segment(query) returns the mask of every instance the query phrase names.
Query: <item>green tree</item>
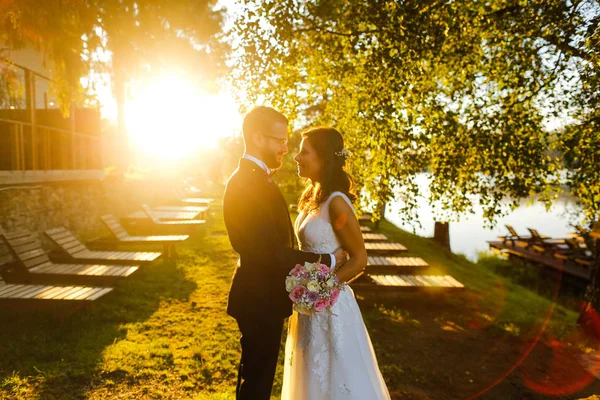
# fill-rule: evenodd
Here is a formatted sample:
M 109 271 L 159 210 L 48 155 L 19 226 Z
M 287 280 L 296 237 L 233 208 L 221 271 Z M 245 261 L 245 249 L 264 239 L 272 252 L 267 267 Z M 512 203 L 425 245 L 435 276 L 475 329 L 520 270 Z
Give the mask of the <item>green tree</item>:
M 592 50 L 593 41 L 580 39 L 597 33 L 597 19 L 589 20 L 598 7 L 597 1 L 493 1 L 489 2 L 397 1 L 288 0 L 274 1 L 246 0 L 236 25 L 240 57 L 234 77 L 250 101 L 262 95 L 292 116 L 304 116 L 308 110 L 310 122 L 334 124 L 342 130 L 356 159 L 354 174 L 374 202 L 388 202 L 398 189 L 406 202 L 402 213 L 409 219 L 416 208 L 416 199 L 422 194 L 414 179 L 419 172 L 431 171 L 430 200 L 440 202 L 450 215 L 472 211 L 476 197 L 491 222 L 502 212 L 502 201 L 508 197 L 516 207 L 520 198 L 537 195 L 549 205 L 559 191 L 558 171 L 563 165 L 548 150 L 559 144 L 554 133 L 544 131 L 544 118 L 561 113 L 565 94 L 582 81 L 576 71 Z M 569 106 L 577 106 L 575 99 L 569 96 Z M 583 201 L 586 207 L 593 208 L 593 201 Z
M 516 207 L 521 199 L 535 195 L 549 206 L 566 184 L 579 199 L 588 221 L 597 220 L 600 209 L 600 106 L 599 101 L 600 3 L 595 0 L 503 0 L 458 2 L 432 1 L 244 0 L 235 27 L 241 55 L 233 78 L 250 102 L 262 96 L 294 118 L 314 123 L 333 124 L 341 129 L 354 156 L 353 174 L 375 204 L 376 218 L 380 217 L 381 206 L 399 192 L 405 204 L 400 215 L 412 220 L 421 191 L 415 180 L 418 173 L 430 171 L 429 200 L 441 203 L 446 219 L 472 211 L 477 201 L 491 224 L 507 209 L 502 203 L 508 199 L 510 208 Z M 596 311 L 600 309 L 600 273 L 598 265 L 589 296 Z M 545 129 L 545 119 L 560 117 L 572 123 L 552 133 Z
M 167 66 L 178 66 L 202 73 L 207 82 L 223 71 L 226 50 L 222 29 L 224 9 L 216 10 L 216 0 L 179 0 L 168 2 L 161 2 L 150 0 L 49 0 L 41 2 L 34 0 L 5 1 L 0 4 L 0 41 L 3 45 L 0 56 L 10 61 L 11 54 L 29 44 L 44 54 L 51 72 L 59 102 L 66 112 L 72 100 L 80 100 L 83 91 L 79 80 L 91 71 L 111 72 L 117 97 L 121 107 L 124 101 L 124 85 L 141 73 Z M 98 51 L 111 55 L 110 61 L 103 61 L 96 56 Z

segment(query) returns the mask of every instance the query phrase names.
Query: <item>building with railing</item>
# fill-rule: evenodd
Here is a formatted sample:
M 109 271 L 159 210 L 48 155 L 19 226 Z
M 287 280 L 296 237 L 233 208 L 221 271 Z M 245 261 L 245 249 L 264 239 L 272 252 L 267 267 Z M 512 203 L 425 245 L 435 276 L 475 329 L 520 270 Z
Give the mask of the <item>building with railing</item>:
M 0 111 L 0 185 L 65 180 L 97 179 L 103 176 L 104 170 L 102 150 L 100 113 L 98 109 L 71 106 L 69 117 L 64 117 L 60 110 L 48 95 L 50 80 L 48 76 L 11 61 L 0 59 L 0 68 L 9 65 L 24 89 L 22 97 L 12 102 L 3 102 L 4 106 Z

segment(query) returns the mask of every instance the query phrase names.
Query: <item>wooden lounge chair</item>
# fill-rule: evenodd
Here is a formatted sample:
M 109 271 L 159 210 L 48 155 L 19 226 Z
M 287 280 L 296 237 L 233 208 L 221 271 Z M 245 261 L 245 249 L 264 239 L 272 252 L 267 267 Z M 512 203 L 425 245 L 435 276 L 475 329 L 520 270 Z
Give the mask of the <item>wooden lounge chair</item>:
M 355 291 L 382 293 L 389 292 L 432 291 L 453 291 L 464 290 L 464 286 L 450 275 L 411 275 L 389 274 L 362 274 L 349 284 Z
M 0 236 L 10 251 L 15 261 L 12 267 L 5 273 L 5 277 L 9 282 L 72 283 L 78 285 L 86 284 L 101 285 L 111 285 L 137 271 L 138 266 L 122 266 L 91 264 L 56 264 L 51 261 L 36 235 L 26 231 L 10 234 L 4 234 Z
M 401 272 L 405 272 L 425 269 L 429 267 L 429 265 L 426 261 L 419 257 L 404 257 L 382 256 L 368 256 L 367 265 L 365 272 L 374 274 L 389 273 L 387 272 L 396 274 Z
M 175 257 L 175 245 L 188 239 L 190 235 L 165 235 L 143 236 L 131 236 L 123 227 L 114 216 L 109 214 L 101 217 L 101 219 L 108 228 L 114 237 L 114 243 L 119 244 L 162 244 L 164 248 L 163 255 L 167 258 L 171 258 Z
M 401 244 L 396 242 L 366 242 L 365 247 L 369 255 L 376 255 L 374 254 L 383 255 L 392 255 L 399 252 L 407 251 L 407 248 Z
M 510 225 L 505 225 L 510 234 L 503 236 L 498 236 L 499 240 L 500 238 L 504 244 L 509 244 L 514 246 L 516 245 L 520 247 L 528 247 L 531 237 L 527 237 L 519 235 L 514 228 Z
M 165 225 L 172 226 L 176 225 L 181 226 L 197 226 L 205 224 L 206 222 L 205 220 L 197 219 L 160 219 L 160 213 L 153 210 L 147 205 L 143 204 L 141 207 L 147 217 L 151 219 L 154 225 Z
M 531 233 L 531 237 L 530 241 L 535 242 L 539 242 L 549 244 L 562 244 L 564 243 L 564 239 L 553 239 L 547 236 L 542 235 L 535 229 L 531 228 L 527 228 L 530 232 Z
M 372 232 L 372 229 L 370 227 L 361 225 L 360 230 L 361 228 L 361 232 L 366 233 Z
M 159 252 L 145 252 L 123 251 L 91 251 L 70 232 L 70 231 L 63 227 L 46 230 L 44 233 L 60 250 L 59 255 L 53 260 L 57 260 L 70 263 L 74 262 L 91 263 L 114 264 L 126 265 L 137 264 L 148 264 L 159 259 L 163 254 Z
M 372 216 L 371 214 L 365 213 L 366 214 L 362 214 L 359 218 L 359 223 L 362 222 L 371 222 Z
M 7 283 L 0 276 L 0 307 L 8 309 L 23 308 L 37 309 L 46 307 L 59 308 L 67 308 L 74 309 L 89 304 L 111 292 L 114 288 L 80 286 L 16 284 Z
M 565 261 L 569 260 L 581 265 L 587 268 L 592 266 L 594 261 L 593 254 L 585 245 L 574 238 L 568 238 L 570 239 L 565 239 L 565 243 L 568 247 L 568 249 L 561 249 L 554 252 L 553 255 L 556 258 Z
M 191 212 L 200 213 L 207 211 L 208 206 L 175 206 L 164 205 L 160 206 L 152 206 L 151 209 L 155 211 L 165 211 L 182 212 L 186 212 L 193 213 Z
M 531 233 L 531 237 L 529 240 L 530 246 L 531 244 L 531 249 L 539 253 L 543 253 L 559 251 L 568 249 L 568 247 L 565 243 L 565 239 L 553 239 L 546 236 L 541 235 L 536 229 L 531 228 L 527 228 Z
M 362 234 L 363 240 L 366 242 L 376 242 L 387 241 L 389 240 L 387 236 L 381 233 L 375 233 L 367 232 Z
M 172 192 L 176 199 L 181 202 L 186 204 L 193 205 L 203 205 L 207 206 L 215 200 L 211 198 L 194 198 L 185 196 L 185 195 L 182 191 L 178 190 L 173 190 Z

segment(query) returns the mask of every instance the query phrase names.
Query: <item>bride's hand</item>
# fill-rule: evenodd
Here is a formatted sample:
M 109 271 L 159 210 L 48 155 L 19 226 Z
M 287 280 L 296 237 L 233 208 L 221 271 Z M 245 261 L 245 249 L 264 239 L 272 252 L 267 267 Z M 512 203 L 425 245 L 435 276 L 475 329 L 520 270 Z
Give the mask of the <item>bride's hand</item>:
M 348 260 L 348 255 L 346 251 L 342 248 L 341 247 L 337 249 L 336 249 L 333 254 L 334 254 L 336 261 L 336 267 L 340 266 L 342 264 Z

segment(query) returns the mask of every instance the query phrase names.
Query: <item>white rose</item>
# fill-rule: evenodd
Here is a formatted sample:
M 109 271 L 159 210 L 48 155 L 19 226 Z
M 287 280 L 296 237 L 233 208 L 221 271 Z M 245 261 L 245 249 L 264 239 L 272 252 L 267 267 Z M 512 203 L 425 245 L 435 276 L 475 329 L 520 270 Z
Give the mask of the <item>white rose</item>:
M 316 292 L 320 290 L 320 287 L 317 281 L 313 280 L 309 282 L 308 282 L 307 286 L 306 286 L 308 290 L 313 291 L 311 292 Z
M 308 272 L 311 272 L 315 270 L 316 268 L 316 264 L 312 263 L 305 262 L 304 267 Z
M 289 292 L 291 292 L 297 284 L 297 281 L 295 277 L 289 276 L 288 276 L 285 281 L 286 289 Z
M 331 278 L 329 278 L 326 282 L 327 287 L 331 287 L 330 288 L 335 286 L 335 281 Z

